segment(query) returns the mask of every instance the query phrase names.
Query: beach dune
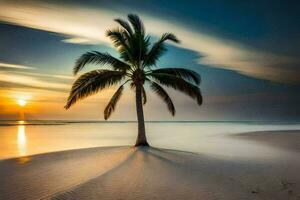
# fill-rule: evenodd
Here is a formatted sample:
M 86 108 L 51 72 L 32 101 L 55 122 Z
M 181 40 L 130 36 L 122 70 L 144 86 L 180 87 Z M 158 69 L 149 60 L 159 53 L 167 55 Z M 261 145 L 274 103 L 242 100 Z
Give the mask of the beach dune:
M 287 199 L 300 199 L 300 179 L 299 170 L 300 164 L 299 157 L 292 162 L 275 160 L 271 161 L 237 160 L 224 159 L 206 155 L 187 152 L 156 148 L 110 147 L 99 147 L 86 149 L 58 152 L 6 160 L 0 162 L 0 199 L 6 200 L 17 199 L 71 199 L 90 200 L 99 199 L 103 200 L 130 199 L 157 199 L 161 200 L 170 199 L 199 199 L 212 200 L 223 199 L 230 200 L 276 199 L 280 200 Z M 286 140 L 292 140 L 299 135 L 285 133 Z M 299 156 L 299 149 L 295 148 L 293 153 Z M 248 137 L 255 137 L 255 134 L 250 133 Z M 289 145 L 289 152 L 293 149 Z

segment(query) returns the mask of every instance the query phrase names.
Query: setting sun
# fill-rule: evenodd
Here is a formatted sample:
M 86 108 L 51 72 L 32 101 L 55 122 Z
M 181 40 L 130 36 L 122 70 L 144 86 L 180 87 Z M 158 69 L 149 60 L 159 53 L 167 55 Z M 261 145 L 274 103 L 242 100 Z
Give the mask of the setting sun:
M 19 99 L 17 102 L 19 106 L 23 107 L 27 104 L 26 100 L 22 99 Z

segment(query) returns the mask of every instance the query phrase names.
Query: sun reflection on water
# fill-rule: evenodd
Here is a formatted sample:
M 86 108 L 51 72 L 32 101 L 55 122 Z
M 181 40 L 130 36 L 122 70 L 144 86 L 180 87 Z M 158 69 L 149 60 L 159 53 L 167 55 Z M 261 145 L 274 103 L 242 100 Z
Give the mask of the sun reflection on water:
M 19 156 L 25 156 L 26 154 L 27 140 L 26 138 L 25 125 L 19 125 L 18 128 L 17 142 L 18 146 Z M 21 121 L 18 123 L 22 124 L 25 123 Z

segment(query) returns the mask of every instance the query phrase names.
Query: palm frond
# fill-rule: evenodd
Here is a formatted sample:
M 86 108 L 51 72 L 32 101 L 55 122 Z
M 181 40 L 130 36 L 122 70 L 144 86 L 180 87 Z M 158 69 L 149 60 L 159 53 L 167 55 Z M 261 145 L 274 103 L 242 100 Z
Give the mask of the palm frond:
M 108 65 L 112 67 L 113 69 L 118 70 L 125 71 L 130 69 L 130 67 L 129 65 L 114 57 L 107 53 L 103 53 L 95 51 L 91 51 L 84 54 L 77 60 L 73 69 L 73 72 L 75 76 L 79 71 L 83 69 L 86 64 L 95 64 Z
M 146 92 L 144 87 L 143 86 L 141 92 L 142 90 L 141 94 L 142 92 L 142 97 L 143 105 L 145 105 L 147 101 L 147 99 Z
M 165 102 L 168 108 L 168 109 L 173 116 L 174 116 L 176 111 L 175 108 L 175 107 L 171 99 L 168 94 L 160 85 L 155 82 L 151 81 L 151 86 L 150 86 L 153 91 Z
M 132 55 L 136 63 L 140 63 L 144 60 L 146 56 L 148 51 L 148 47 L 150 46 L 150 37 L 148 36 L 139 36 L 135 35 L 132 37 L 130 37 L 129 43 L 131 51 L 132 51 Z
M 145 31 L 143 23 L 139 17 L 138 15 L 133 14 L 129 14 L 128 16 L 128 20 L 129 20 L 135 32 L 135 34 L 140 35 L 144 35 Z
M 67 109 L 69 108 L 79 100 L 83 99 L 96 93 L 102 90 L 118 83 L 124 78 L 125 74 L 124 72 L 107 70 L 93 70 L 82 75 L 73 83 L 70 94 L 68 98 L 67 103 L 65 107 Z
M 166 50 L 165 44 L 164 43 L 168 40 L 177 43 L 179 43 L 179 41 L 175 35 L 171 33 L 164 33 L 159 40 L 155 43 L 153 45 L 151 49 L 147 55 L 144 61 L 143 66 L 150 66 L 155 65 L 155 64 L 158 60 L 163 54 Z
M 107 120 L 110 116 L 111 114 L 114 110 L 121 96 L 124 89 L 124 87 L 122 84 L 114 94 L 110 100 L 104 111 L 104 119 Z
M 197 85 L 199 85 L 201 81 L 201 79 L 200 75 L 196 72 L 195 71 L 183 68 L 159 68 L 161 69 L 151 70 L 151 73 L 167 74 L 172 75 L 177 77 L 182 78 L 188 81 L 192 81 Z
M 132 50 L 131 49 L 129 44 L 130 36 L 124 30 L 117 28 L 117 29 L 106 30 L 106 35 L 111 39 L 118 52 L 119 52 L 121 57 L 124 61 L 129 62 L 133 60 Z
M 198 105 L 201 105 L 202 103 L 202 97 L 201 93 L 200 88 L 190 83 L 179 77 L 178 77 L 171 75 L 165 74 L 153 73 L 147 75 L 149 76 L 159 82 L 159 83 L 168 87 L 172 87 L 173 89 L 178 90 L 184 93 L 192 98 L 197 101 Z
M 123 29 L 119 28 L 116 28 L 112 29 L 108 29 L 106 32 L 106 36 L 110 38 L 115 46 L 116 47 L 124 46 L 128 46 L 127 39 L 128 41 L 129 36 Z
M 115 21 L 127 31 L 129 35 L 133 35 L 133 32 L 131 27 L 130 26 L 125 20 L 121 19 L 117 18 L 119 19 L 115 19 Z

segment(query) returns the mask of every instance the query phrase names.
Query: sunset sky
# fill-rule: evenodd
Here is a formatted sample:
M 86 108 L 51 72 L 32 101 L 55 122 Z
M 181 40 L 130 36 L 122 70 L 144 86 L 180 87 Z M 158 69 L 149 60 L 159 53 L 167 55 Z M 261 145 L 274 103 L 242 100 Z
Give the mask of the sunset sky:
M 201 89 L 204 97 L 204 103 L 200 108 L 192 100 L 172 90 L 169 90 L 177 109 L 177 116 L 171 117 L 162 101 L 148 89 L 148 103 L 145 108 L 145 120 L 300 120 L 300 24 L 299 19 L 300 5 L 298 1 L 265 1 L 241 1 L 235 0 L 219 1 L 215 0 L 207 1 L 177 1 L 173 3 L 169 0 L 113 0 L 109 1 L 99 0 L 47 0 L 0 0 L 0 120 L 9 119 L 19 119 L 21 111 L 25 113 L 25 119 L 65 119 L 88 120 L 103 119 L 103 111 L 115 88 L 112 88 L 79 103 L 67 111 L 63 108 L 73 81 L 72 70 L 75 60 L 84 52 L 94 50 L 118 55 L 105 34 L 105 30 L 118 26 L 112 19 L 125 18 L 128 13 L 136 13 L 141 17 L 154 42 L 163 32 L 172 32 L 182 41 L 178 46 L 168 45 L 168 52 L 159 62 L 160 67 L 185 67 L 198 71 L 202 77 Z M 127 88 L 127 92 L 122 98 L 111 118 L 113 120 L 135 120 L 134 92 Z M 17 103 L 21 100 L 28 102 L 23 108 Z M 93 69 L 98 66 L 89 65 L 85 71 Z

